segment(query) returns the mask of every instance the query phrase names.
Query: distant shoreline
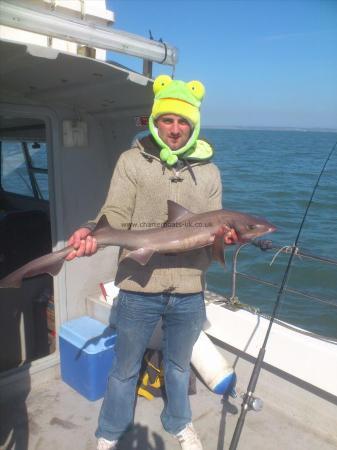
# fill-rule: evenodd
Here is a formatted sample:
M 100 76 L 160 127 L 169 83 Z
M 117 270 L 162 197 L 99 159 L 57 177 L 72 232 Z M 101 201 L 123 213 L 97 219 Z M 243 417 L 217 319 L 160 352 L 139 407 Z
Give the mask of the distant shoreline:
M 212 126 L 206 125 L 201 127 L 204 129 L 213 129 L 240 130 L 244 131 L 245 130 L 250 131 L 248 130 L 265 131 L 287 131 L 308 132 L 312 132 L 333 133 L 337 133 L 337 129 L 323 128 L 319 128 L 285 127 L 279 127 L 257 126 Z

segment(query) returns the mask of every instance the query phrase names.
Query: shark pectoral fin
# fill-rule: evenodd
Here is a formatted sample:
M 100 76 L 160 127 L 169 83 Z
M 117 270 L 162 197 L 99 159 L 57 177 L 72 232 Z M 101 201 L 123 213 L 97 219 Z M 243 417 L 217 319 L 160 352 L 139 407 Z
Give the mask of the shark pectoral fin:
M 218 261 L 222 264 L 225 265 L 224 251 L 224 242 L 223 231 L 222 229 L 215 233 L 213 244 L 212 247 L 212 257 L 213 259 Z
M 136 261 L 140 264 L 142 265 L 146 265 L 152 256 L 155 251 L 156 250 L 154 250 L 150 248 L 139 248 L 139 249 L 132 251 L 131 251 L 124 257 L 126 258 L 130 258 Z

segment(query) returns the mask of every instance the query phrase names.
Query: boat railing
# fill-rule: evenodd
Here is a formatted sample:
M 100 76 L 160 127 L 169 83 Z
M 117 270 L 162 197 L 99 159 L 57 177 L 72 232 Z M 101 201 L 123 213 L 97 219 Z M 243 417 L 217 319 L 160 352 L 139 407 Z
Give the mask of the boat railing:
M 232 291 L 229 300 L 231 303 L 235 299 L 237 299 L 237 280 L 238 276 L 260 284 L 266 285 L 274 288 L 279 289 L 280 285 L 276 283 L 262 279 L 238 270 L 238 256 L 242 249 L 248 245 L 253 245 L 259 248 L 263 251 L 276 250 L 276 253 L 273 259 L 274 260 L 278 254 L 283 253 L 288 254 L 293 252 L 294 246 L 290 245 L 285 246 L 275 245 L 270 240 L 254 240 L 252 242 L 240 245 L 235 251 L 233 255 L 232 280 Z M 311 299 L 312 300 L 326 304 L 337 308 L 337 299 L 328 298 L 323 296 L 318 296 L 306 291 L 287 287 L 284 288 L 284 292 L 294 294 Z M 332 264 L 337 266 L 337 260 L 320 256 L 318 256 L 302 251 L 297 247 L 294 252 L 295 257 L 310 259 L 324 264 Z
M 232 280 L 231 293 L 229 296 L 225 295 L 219 295 L 211 291 L 207 291 L 207 301 L 211 303 L 215 303 L 220 306 L 228 307 L 235 310 L 239 309 L 243 309 L 260 316 L 269 319 L 269 315 L 260 311 L 259 308 L 241 302 L 237 293 L 238 283 L 238 278 L 240 277 L 255 283 L 264 285 L 276 289 L 280 289 L 280 284 L 260 278 L 242 271 L 238 270 L 238 259 L 241 250 L 249 245 L 257 247 L 263 251 L 272 250 L 276 250 L 272 263 L 280 253 L 290 254 L 294 249 L 293 245 L 282 246 L 273 244 L 271 240 L 255 240 L 241 245 L 233 252 L 232 275 L 231 273 Z M 286 286 L 283 290 L 284 293 L 294 294 L 317 302 L 337 308 L 337 299 L 326 297 L 321 295 L 319 296 L 307 291 L 293 288 Z M 295 248 L 294 255 L 299 258 L 306 258 L 324 264 L 328 264 L 337 265 L 337 260 L 335 259 L 319 256 L 302 251 L 298 248 Z

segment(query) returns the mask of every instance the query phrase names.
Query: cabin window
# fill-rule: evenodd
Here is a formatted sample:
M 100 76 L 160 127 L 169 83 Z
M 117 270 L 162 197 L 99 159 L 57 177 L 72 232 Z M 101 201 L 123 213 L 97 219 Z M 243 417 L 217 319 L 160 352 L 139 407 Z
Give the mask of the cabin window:
M 0 117 L 0 279 L 6 276 L 30 261 L 52 251 L 52 243 L 48 181 L 48 143 L 46 135 L 46 124 L 40 119 L 32 117 L 14 117 L 9 113 Z M 15 289 L 0 289 L 0 342 L 5 342 L 0 355 L 0 373 L 17 368 L 49 355 L 55 351 L 56 337 L 54 314 L 54 300 L 53 279 L 48 273 L 22 281 L 22 287 Z
M 45 142 L 36 141 L 32 142 L 26 141 L 2 140 L 1 143 L 1 186 L 4 191 L 31 197 L 42 200 L 49 200 L 48 183 L 47 158 L 47 150 Z

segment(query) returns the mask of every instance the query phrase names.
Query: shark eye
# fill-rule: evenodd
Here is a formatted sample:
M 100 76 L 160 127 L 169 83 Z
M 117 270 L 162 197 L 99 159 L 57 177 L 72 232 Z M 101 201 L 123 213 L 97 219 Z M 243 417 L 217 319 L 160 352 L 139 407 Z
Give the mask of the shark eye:
M 253 230 L 256 228 L 256 225 L 252 224 L 248 225 L 247 224 L 247 229 L 252 231 Z
M 194 80 L 187 83 L 187 87 L 188 87 L 195 98 L 200 101 L 202 100 L 205 94 L 205 88 L 203 84 L 201 82 L 197 81 Z
M 170 76 L 166 75 L 159 75 L 154 81 L 153 86 L 153 90 L 155 95 L 159 94 L 158 93 L 172 82 L 172 78 Z

